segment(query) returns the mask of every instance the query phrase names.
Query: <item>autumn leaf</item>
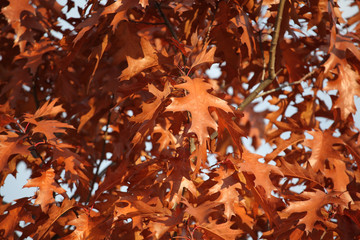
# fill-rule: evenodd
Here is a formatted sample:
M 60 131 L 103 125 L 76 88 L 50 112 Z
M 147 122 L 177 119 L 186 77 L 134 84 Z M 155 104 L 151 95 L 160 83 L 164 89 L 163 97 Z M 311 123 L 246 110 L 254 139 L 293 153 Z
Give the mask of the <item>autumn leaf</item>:
M 56 47 L 51 45 L 51 42 L 44 41 L 39 43 L 35 43 L 32 48 L 24 52 L 16 57 L 15 60 L 20 59 L 27 59 L 27 63 L 25 64 L 24 69 L 29 68 L 31 73 L 35 76 L 38 66 L 40 65 L 44 62 L 43 57 L 43 55 L 51 51 L 57 50 L 56 49 Z
M 55 106 L 55 105 L 58 100 L 57 98 L 55 99 L 51 101 L 50 100 L 48 101 L 37 110 L 34 115 L 27 113 L 23 116 L 25 116 L 25 118 L 30 118 L 35 119 L 47 116 L 55 117 L 58 113 L 66 111 L 62 108 L 62 105 L 59 105 Z
M 31 214 L 28 210 L 23 207 L 28 203 L 28 198 L 23 198 L 16 200 L 14 204 L 10 205 L 10 204 L 4 209 L 0 209 L 1 216 L 0 217 L 0 229 L 4 231 L 1 233 L 1 237 L 11 240 L 16 239 L 15 237 L 14 239 L 14 233 L 15 229 L 18 229 L 18 225 L 20 221 L 24 221 L 26 223 L 34 223 L 34 219 L 32 218 Z
M 185 211 L 196 219 L 199 224 L 203 224 L 208 222 L 208 217 L 211 213 L 216 211 L 214 208 L 220 204 L 218 202 L 208 201 L 207 201 L 196 206 L 195 205 L 190 203 L 185 199 L 182 200 L 182 201 L 186 206 L 187 207 Z
M 105 35 L 102 40 L 102 43 L 94 49 L 92 53 L 91 54 L 88 59 L 90 60 L 91 58 L 95 57 L 96 61 L 96 63 L 92 72 L 88 85 L 88 91 L 90 86 L 90 85 L 94 77 L 96 71 L 99 65 L 99 63 L 105 51 L 108 44 L 108 35 Z
M 70 129 L 74 129 L 74 127 L 66 123 L 62 123 L 56 120 L 45 120 L 39 121 L 39 122 L 32 119 L 26 119 L 25 122 L 27 122 L 31 123 L 35 125 L 35 127 L 31 129 L 32 133 L 43 133 L 48 141 L 53 141 L 57 139 L 57 138 L 54 133 L 66 133 L 66 129 L 68 128 Z
M 244 160 L 244 162 L 239 163 L 238 166 L 240 171 L 242 172 L 246 172 L 254 175 L 255 177 L 255 181 L 254 179 L 255 186 L 261 186 L 264 188 L 266 195 L 267 199 L 271 197 L 271 191 L 274 191 L 278 189 L 273 185 L 273 184 L 270 179 L 270 174 L 273 173 L 278 175 L 283 176 L 283 174 L 279 167 L 271 165 L 267 163 L 262 163 L 257 160 L 263 157 L 261 155 L 253 154 L 248 152 L 244 152 L 242 156 Z
M 289 206 L 284 210 L 285 215 L 288 216 L 293 213 L 297 213 L 306 212 L 305 216 L 300 218 L 298 225 L 305 224 L 305 232 L 308 233 L 314 230 L 314 226 L 317 221 L 324 222 L 324 217 L 321 212 L 321 208 L 327 204 L 337 204 L 341 205 L 346 206 L 347 203 L 343 200 L 340 193 L 336 192 L 326 193 L 320 190 L 316 190 L 313 192 L 304 192 L 299 195 L 305 200 L 298 201 L 294 201 L 290 202 Z
M 166 111 L 189 111 L 191 114 L 191 126 L 188 132 L 192 132 L 196 134 L 201 145 L 207 137 L 208 139 L 209 135 L 207 129 L 208 127 L 217 130 L 217 123 L 210 114 L 209 107 L 216 107 L 226 112 L 232 112 L 232 109 L 227 105 L 226 101 L 223 100 L 214 96 L 207 91 L 211 89 L 210 84 L 199 78 L 192 79 L 188 77 L 184 77 L 185 83 L 179 84 L 174 87 L 184 89 L 189 93 L 185 97 L 177 98 L 171 98 L 172 102 L 166 109 Z
M 17 134 L 9 132 L 8 131 L 8 135 L 0 135 L 0 171 L 2 171 L 7 165 L 8 160 L 11 155 L 14 155 L 19 154 L 25 156 L 29 155 L 30 153 L 29 148 L 30 147 L 22 143 L 24 142 L 26 136 L 20 136 L 20 138 Z
M 203 48 L 201 52 L 196 56 L 194 61 L 192 64 L 190 69 L 193 69 L 199 65 L 203 64 L 204 63 L 213 63 L 214 61 L 214 56 L 216 49 L 216 47 L 212 47 L 209 51 L 206 51 L 208 44 L 209 43 L 206 43 Z
M 48 212 L 49 217 L 37 230 L 34 235 L 35 240 L 36 239 L 43 239 L 47 234 L 50 229 L 55 223 L 55 222 L 59 220 L 59 218 L 71 209 L 75 207 L 75 200 L 73 199 L 71 200 L 67 198 L 65 198 L 62 202 L 60 207 L 56 206 L 55 204 L 51 206 Z
M 35 178 L 29 179 L 25 185 L 22 187 L 26 187 L 28 188 L 33 187 L 37 187 L 39 188 L 37 196 L 35 202 L 35 204 L 40 204 L 41 208 L 43 212 L 47 212 L 51 204 L 55 202 L 55 200 L 53 196 L 53 192 L 55 192 L 62 195 L 66 198 L 66 192 L 60 185 L 55 182 L 55 173 L 54 169 L 49 169 L 41 172 L 41 176 Z
M 11 0 L 9 5 L 3 8 L 1 11 L 5 16 L 6 17 L 9 24 L 15 29 L 16 34 L 15 45 L 19 44 L 22 53 L 25 49 L 26 41 L 21 38 L 23 34 L 27 31 L 26 27 L 22 26 L 21 21 L 21 14 L 25 12 L 31 13 L 31 14 L 35 15 L 35 8 L 30 4 L 28 0 Z
M 126 56 L 128 66 L 122 73 L 119 77 L 120 81 L 127 80 L 143 71 L 144 70 L 158 65 L 158 57 L 156 53 L 156 51 L 152 46 L 149 40 L 147 40 L 143 38 L 141 38 L 141 42 L 140 43 L 143 51 L 144 57 L 139 59 L 134 59 L 130 56 Z
M 304 140 L 304 145 L 312 149 L 312 153 L 309 162 L 312 167 L 315 171 L 324 171 L 325 167 L 325 161 L 327 160 L 336 159 L 340 158 L 339 154 L 333 147 L 334 144 L 341 144 L 344 142 L 340 139 L 332 136 L 332 133 L 329 129 L 323 132 L 318 130 L 309 132 L 314 138 L 312 140 L 308 139 Z
M 231 227 L 235 222 L 228 221 L 224 223 L 218 224 L 215 219 L 213 219 L 207 224 L 203 224 L 197 227 L 199 228 L 203 230 L 204 230 L 204 235 L 211 238 L 212 239 L 220 240 L 237 239 L 235 238 L 239 236 L 244 232 L 240 229 L 232 229 Z
M 160 108 L 171 91 L 170 84 L 169 82 L 166 82 L 163 91 L 158 90 L 154 85 L 150 84 L 148 86 L 149 92 L 155 96 L 155 100 L 148 103 L 144 102 L 141 106 L 142 112 L 130 118 L 130 121 L 141 124 L 139 128 L 136 132 L 134 137 L 132 141 L 135 145 L 140 142 L 141 142 L 144 137 L 148 133 L 149 129 L 155 125 L 155 120 L 158 114 L 159 114 Z
M 330 81 L 326 85 L 325 90 L 338 90 L 339 98 L 334 102 L 333 108 L 341 108 L 341 117 L 344 121 L 350 114 L 355 114 L 356 110 L 354 98 L 356 96 L 360 96 L 360 79 L 357 72 L 348 64 L 342 64 L 338 66 L 339 74 L 336 80 Z

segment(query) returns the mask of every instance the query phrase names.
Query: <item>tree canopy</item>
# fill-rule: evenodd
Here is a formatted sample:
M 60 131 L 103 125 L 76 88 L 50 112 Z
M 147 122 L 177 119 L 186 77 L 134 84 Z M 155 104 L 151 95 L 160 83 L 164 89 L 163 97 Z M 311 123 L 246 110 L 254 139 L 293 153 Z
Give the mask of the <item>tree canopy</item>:
M 37 187 L 35 195 L 0 204 L 0 238 L 5 239 L 159 239 L 268 239 L 360 239 L 360 134 L 354 119 L 360 94 L 360 13 L 344 18 L 337 0 L 304 1 L 300 0 L 198 0 L 194 1 L 146 0 L 88 0 L 81 8 L 75 0 L 1 0 L 0 18 L 0 187 L 9 175 L 16 176 L 18 163 L 24 163 L 33 172 L 23 188 Z M 272 148 L 268 154 L 260 155 L 252 151 L 267 143 Z M 211 66 L 218 66 L 221 75 L 214 77 L 208 72 Z M 360 0 L 347 1 L 356 11 L 360 6 Z M 243 144 L 251 140 L 251 149 Z M 270 107 L 261 107 L 265 101 Z

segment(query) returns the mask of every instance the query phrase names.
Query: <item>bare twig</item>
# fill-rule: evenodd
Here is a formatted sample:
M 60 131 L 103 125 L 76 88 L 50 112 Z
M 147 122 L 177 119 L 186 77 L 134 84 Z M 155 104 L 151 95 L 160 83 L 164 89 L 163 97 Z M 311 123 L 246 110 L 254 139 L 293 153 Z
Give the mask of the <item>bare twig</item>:
M 36 109 L 39 109 L 40 105 L 40 102 L 37 95 L 37 89 L 36 78 L 37 78 L 36 75 L 33 81 L 32 90 L 33 90 L 32 93 L 34 98 L 35 106 L 36 104 Z
M 215 16 L 218 10 L 218 8 L 219 2 L 216 2 L 216 4 L 212 17 L 209 27 L 209 28 L 206 35 L 204 43 L 207 43 L 208 42 L 210 37 L 210 33 L 212 29 L 215 19 Z
M 265 61 L 264 52 L 262 41 L 262 30 L 260 29 L 258 33 L 259 33 L 259 45 L 262 56 L 263 66 L 262 74 L 261 78 L 261 82 L 264 81 L 265 77 L 266 69 L 266 65 Z
M 266 79 L 248 96 L 245 99 L 240 105 L 237 110 L 244 110 L 246 106 L 252 102 L 258 95 L 261 91 L 265 89 L 276 77 L 275 68 L 275 63 L 276 49 L 278 41 L 280 30 L 282 19 L 283 12 L 284 10 L 285 0 L 280 0 L 278 14 L 276 20 L 275 30 L 271 44 L 270 51 L 269 67 L 268 72 L 269 70 L 269 75 L 267 79 Z
M 302 77 L 302 78 L 297 81 L 291 83 L 287 83 L 287 82 L 283 84 L 281 84 L 278 88 L 269 90 L 269 91 L 264 92 L 260 94 L 258 94 L 256 98 L 260 98 L 261 97 L 269 94 L 280 90 L 284 88 L 285 87 L 292 86 L 298 84 L 299 84 L 303 81 L 310 77 L 311 76 L 315 73 L 315 70 L 312 70 L 314 71 L 308 73 Z
M 166 25 L 166 23 L 164 22 L 159 22 L 161 23 L 153 22 L 155 23 L 151 22 L 137 21 L 133 20 L 129 20 L 129 22 L 140 24 L 153 25 Z
M 162 17 L 165 23 L 165 24 L 173 37 L 176 41 L 180 42 L 178 37 L 172 25 L 168 19 L 163 12 L 161 8 L 161 4 L 156 1 L 155 0 L 155 5 L 159 12 L 161 17 Z M 185 67 L 187 60 L 184 54 L 180 51 L 182 56 L 182 59 Z
M 102 150 L 100 160 L 96 167 L 96 171 L 94 175 L 92 180 L 90 189 L 86 202 L 89 202 L 91 195 L 95 185 L 95 183 L 99 175 L 101 165 L 106 156 L 106 140 L 110 123 L 111 115 L 111 110 L 109 110 L 107 121 L 105 128 L 105 133 L 104 131 Z

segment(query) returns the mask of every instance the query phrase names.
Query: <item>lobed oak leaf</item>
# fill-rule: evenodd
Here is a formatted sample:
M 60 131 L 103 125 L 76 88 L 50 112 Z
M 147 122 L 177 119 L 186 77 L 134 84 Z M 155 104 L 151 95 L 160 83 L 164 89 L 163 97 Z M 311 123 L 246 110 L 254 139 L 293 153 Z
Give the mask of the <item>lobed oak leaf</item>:
M 127 0 L 125 1 L 117 1 L 111 5 L 107 6 L 101 14 L 102 15 L 106 15 L 115 13 L 115 15 L 111 23 L 112 29 L 114 33 L 120 21 L 127 20 L 128 20 L 128 17 L 127 12 L 129 9 L 134 7 L 140 3 L 144 9 L 148 4 L 148 0 Z
M 158 57 L 156 53 L 156 51 L 152 46 L 149 40 L 143 38 L 142 37 L 140 43 L 143 51 L 144 57 L 139 59 L 134 59 L 130 56 L 126 56 L 128 67 L 125 69 L 123 71 L 119 78 L 121 80 L 119 81 L 127 80 L 143 71 L 144 70 L 158 65 Z
M 311 158 L 310 156 L 309 162 L 316 173 L 319 170 L 323 172 L 325 165 L 325 159 L 337 159 L 341 156 L 339 154 L 333 147 L 334 144 L 342 144 L 344 141 L 339 138 L 332 136 L 332 131 L 326 130 L 323 132 L 319 130 L 314 131 L 307 132 L 315 138 L 313 140 L 307 139 L 304 141 L 303 145 L 312 149 Z
M 34 234 L 34 239 L 44 239 L 57 220 L 64 214 L 73 208 L 76 207 L 75 203 L 75 199 L 71 199 L 65 198 L 62 202 L 60 207 L 56 206 L 55 204 L 51 206 L 48 212 L 48 214 L 49 218 L 39 226 Z
M 130 118 L 130 121 L 141 123 L 148 120 L 152 119 L 155 113 L 161 104 L 171 92 L 170 83 L 166 82 L 164 86 L 164 90 L 162 91 L 158 90 L 153 84 L 148 84 L 148 88 L 150 93 L 151 93 L 155 96 L 155 100 L 149 103 L 144 102 L 141 106 L 142 112 Z
M 217 130 L 217 123 L 210 114 L 209 107 L 215 107 L 221 109 L 226 112 L 233 112 L 231 108 L 228 106 L 227 102 L 219 98 L 214 96 L 208 92 L 211 88 L 211 84 L 204 82 L 204 79 L 198 78 L 192 79 L 186 76 L 182 78 L 187 82 L 180 84 L 174 86 L 177 88 L 181 88 L 187 90 L 188 94 L 184 97 L 178 98 L 172 98 L 172 102 L 168 107 L 167 105 L 166 111 L 171 111 L 175 112 L 180 111 L 189 111 L 191 114 L 191 126 L 188 132 L 192 132 L 196 134 L 199 140 L 200 144 L 204 143 L 204 140 L 209 137 L 207 127 Z
M 227 129 L 232 139 L 232 140 L 238 148 L 241 153 L 242 151 L 242 146 L 241 137 L 246 136 L 246 134 L 237 124 L 233 118 L 232 114 L 230 113 L 226 113 L 222 110 L 220 109 L 216 109 L 216 112 L 218 116 L 218 136 L 221 138 L 224 132 L 225 127 Z
M 130 118 L 130 121 L 136 122 L 141 124 L 134 137 L 132 143 L 135 145 L 140 142 L 142 142 L 143 138 L 147 135 L 148 131 L 155 125 L 155 120 L 161 108 L 160 108 L 164 101 L 171 92 L 170 83 L 166 81 L 163 91 L 158 90 L 154 85 L 150 84 L 148 86 L 150 94 L 151 93 L 156 97 L 154 101 L 149 103 L 144 103 L 141 105 L 142 111 L 141 113 L 134 116 Z
M 8 160 L 11 155 L 14 155 L 19 154 L 25 156 L 30 155 L 29 146 L 27 146 L 22 143 L 26 137 L 26 135 L 20 137 L 19 138 L 17 134 L 10 132 L 8 132 L 8 135 L 0 135 L 0 172 L 2 171 L 7 164 Z
M 212 47 L 208 52 L 206 52 L 208 44 L 209 43 L 206 43 L 203 48 L 203 49 L 196 57 L 192 65 L 191 64 L 191 69 L 192 69 L 201 64 L 206 63 L 213 63 L 214 61 L 214 56 L 216 49 L 216 47 Z
M 355 115 L 356 111 L 354 96 L 360 96 L 360 82 L 359 73 L 352 68 L 349 64 L 338 64 L 339 74 L 336 80 L 328 81 L 327 85 L 324 90 L 338 90 L 339 98 L 334 102 L 333 108 L 337 108 L 341 109 L 341 118 L 345 121 L 351 113 Z
M 57 115 L 58 113 L 66 111 L 62 108 L 62 105 L 59 105 L 55 106 L 55 105 L 58 100 L 58 98 L 53 99 L 55 100 L 50 101 L 50 100 L 48 101 L 36 111 L 34 115 L 27 113 L 24 114 L 25 118 L 30 118 L 34 119 L 42 117 L 49 116 L 53 117 Z
M 10 239 L 8 240 L 19 239 L 13 237 L 16 236 L 15 232 L 18 228 L 19 223 L 20 221 L 24 221 L 25 225 L 27 223 L 34 223 L 34 219 L 32 218 L 31 213 L 27 211 L 24 207 L 28 202 L 28 198 L 22 198 L 14 201 L 17 203 L 12 204 L 2 205 L 3 208 L 0 209 L 0 230 L 4 230 L 0 232 L 0 237 L 3 239 Z
M 176 138 L 170 130 L 171 124 L 169 120 L 165 119 L 166 125 L 164 126 L 160 125 L 162 124 L 157 124 L 154 128 L 152 135 L 152 138 L 157 141 L 155 143 L 157 147 L 155 149 L 159 152 L 161 152 L 168 149 L 172 150 L 177 149 L 175 148 L 180 146 L 176 143 L 178 142 Z M 159 137 L 157 136 L 160 135 Z
M 211 239 L 218 240 L 225 240 L 236 239 L 240 236 L 244 234 L 244 231 L 239 229 L 234 229 L 230 227 L 236 223 L 234 222 L 228 221 L 224 223 L 217 223 L 217 222 L 216 218 L 215 220 L 210 220 L 209 223 L 203 224 L 197 227 L 203 230 L 204 230 L 204 235 L 209 238 Z
M 41 133 L 45 135 L 48 142 L 49 141 L 53 141 L 57 139 L 57 138 L 54 133 L 66 133 L 66 128 L 74 129 L 74 127 L 66 123 L 64 123 L 54 120 L 47 120 L 37 121 L 29 119 L 28 119 L 24 121 L 27 122 L 31 123 L 35 125 L 35 127 L 31 129 L 32 133 Z
M 220 192 L 220 196 L 215 200 L 223 204 L 225 208 L 224 210 L 224 214 L 228 220 L 235 214 L 235 207 L 240 201 L 239 193 L 236 189 L 242 189 L 241 185 L 238 181 L 237 175 L 233 173 L 236 171 L 232 168 L 228 168 L 221 165 L 215 172 L 218 176 L 212 178 L 212 180 L 216 181 L 216 184 L 209 189 L 209 194 L 215 194 Z
M 99 63 L 108 45 L 108 34 L 106 34 L 103 38 L 103 39 L 100 45 L 94 48 L 89 57 L 88 56 L 88 60 L 95 57 L 96 61 L 96 63 L 93 70 L 91 75 L 90 78 L 88 85 L 87 91 L 89 91 L 89 88 L 94 77 L 96 71 L 99 65 Z
M 9 0 L 10 4 L 2 9 L 1 11 L 5 16 L 6 17 L 8 22 L 14 29 L 16 34 L 15 45 L 19 43 L 20 51 L 22 52 L 25 50 L 26 42 L 27 41 L 22 38 L 26 31 L 27 33 L 27 28 L 23 25 L 22 21 L 21 16 L 25 11 L 35 15 L 35 8 L 30 4 L 28 0 Z
M 253 32 L 255 31 L 250 27 L 252 26 L 250 22 L 251 20 L 248 15 L 243 10 L 239 10 L 239 14 L 235 15 L 237 16 L 233 18 L 229 21 L 231 22 L 238 28 L 242 27 L 243 32 L 241 35 L 241 42 L 247 46 L 247 49 L 249 53 L 249 56 L 252 57 L 255 55 L 255 51 L 256 47 L 255 38 Z
M 187 199 L 183 198 L 183 199 L 181 202 L 185 204 L 186 206 L 187 207 L 185 211 L 189 214 L 195 218 L 200 225 L 208 222 L 208 216 L 212 213 L 218 211 L 215 209 L 213 209 L 217 206 L 221 204 L 219 202 L 209 201 L 204 202 L 200 204 L 193 204 L 189 203 Z
M 67 223 L 68 224 L 74 226 L 75 226 L 75 230 L 69 235 L 63 238 L 64 240 L 68 240 L 89 239 L 89 240 L 104 239 L 106 236 L 106 227 L 109 227 L 103 225 L 107 223 L 106 222 L 105 219 L 101 217 L 99 213 L 92 211 L 89 213 L 82 211 L 81 211 L 79 215 L 75 218 Z
M 66 196 L 66 192 L 59 184 L 55 182 L 55 174 L 54 169 L 49 169 L 41 172 L 41 176 L 31 179 L 30 178 L 27 182 L 23 187 L 23 188 L 38 187 L 39 189 L 35 202 L 35 204 L 40 204 L 41 208 L 43 212 L 47 212 L 49 208 L 50 205 L 55 202 L 55 200 L 53 196 L 53 192 L 59 193 L 65 197 Z
M 38 66 L 42 64 L 44 62 L 43 57 L 43 55 L 49 52 L 56 50 L 56 47 L 52 45 L 50 41 L 40 41 L 42 42 L 37 43 L 39 42 L 34 43 L 32 47 L 28 50 L 18 55 L 14 58 L 14 60 L 21 59 L 27 59 L 27 61 L 23 68 L 25 68 L 23 69 L 29 68 L 31 73 L 34 75 L 36 74 Z
M 318 221 L 320 222 L 324 222 L 326 221 L 320 210 L 324 205 L 329 204 L 339 204 L 345 206 L 348 204 L 342 197 L 340 192 L 336 192 L 326 193 L 320 190 L 315 189 L 315 192 L 304 192 L 299 195 L 305 200 L 296 201 L 292 201 L 288 206 L 283 212 L 284 217 L 289 217 L 287 216 L 293 213 L 301 213 L 306 212 L 306 215 L 302 217 L 297 224 L 298 225 L 305 224 L 305 232 L 308 233 L 313 231 L 315 223 Z
M 272 183 L 270 179 L 270 174 L 272 173 L 277 174 L 281 176 L 283 176 L 283 174 L 280 168 L 266 163 L 262 163 L 257 160 L 263 157 L 261 155 L 253 154 L 247 151 L 245 151 L 242 156 L 243 160 L 245 161 L 238 164 L 240 172 L 245 172 L 253 174 L 255 177 L 255 181 L 254 179 L 255 186 L 261 186 L 264 188 L 267 199 L 271 197 L 271 191 L 278 189 L 272 184 Z

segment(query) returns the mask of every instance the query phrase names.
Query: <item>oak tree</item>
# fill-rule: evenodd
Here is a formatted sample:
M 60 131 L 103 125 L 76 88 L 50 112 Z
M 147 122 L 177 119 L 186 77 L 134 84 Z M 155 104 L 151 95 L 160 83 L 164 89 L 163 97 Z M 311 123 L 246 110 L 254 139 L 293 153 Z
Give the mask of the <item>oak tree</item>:
M 0 205 L 0 235 L 2 239 L 162 239 L 274 239 L 360 239 L 360 135 L 354 118 L 360 94 L 360 16 L 357 12 L 345 18 L 337 0 L 304 1 L 300 0 L 208 0 L 204 1 L 138 0 L 88 0 L 83 7 L 73 0 L 1 0 L 0 5 L 0 186 L 11 175 L 16 176 L 18 163 L 24 163 L 33 172 L 23 188 L 37 187 L 35 195 Z M 258 154 L 253 151 L 266 144 L 272 149 L 266 154 Z M 209 75 L 210 66 L 219 66 L 220 76 Z M 360 7 L 360 0 L 347 1 L 355 11 Z

